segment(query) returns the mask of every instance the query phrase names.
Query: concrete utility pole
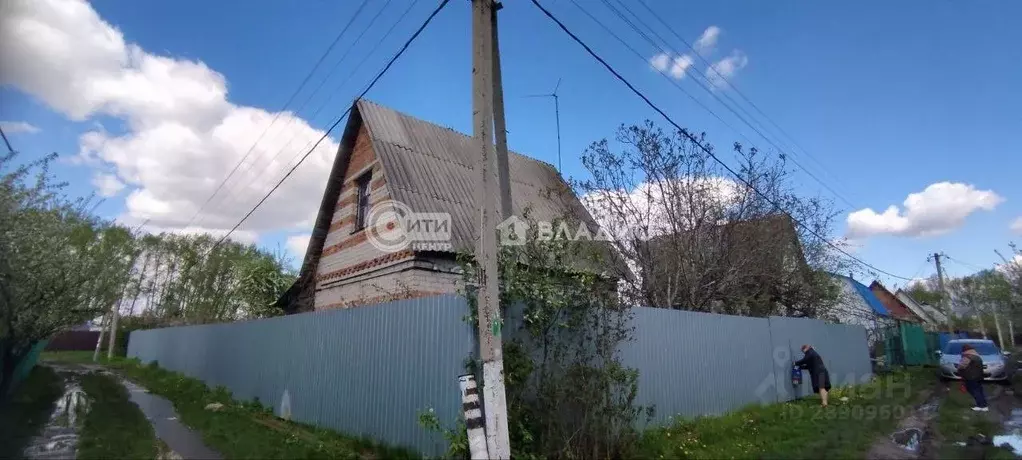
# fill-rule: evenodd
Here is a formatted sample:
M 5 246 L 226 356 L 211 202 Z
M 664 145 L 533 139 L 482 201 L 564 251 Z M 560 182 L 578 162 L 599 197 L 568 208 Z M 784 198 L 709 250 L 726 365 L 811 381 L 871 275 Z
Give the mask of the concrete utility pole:
M 942 302 L 941 308 L 944 309 L 947 320 L 948 320 L 946 325 L 948 332 L 953 332 L 953 329 L 951 325 L 952 314 L 952 310 L 950 301 L 950 297 L 945 288 L 945 284 L 943 272 L 940 259 L 942 255 L 939 253 L 934 253 L 932 257 L 935 263 L 938 280 L 938 288 L 942 296 L 941 304 Z
M 503 160 L 499 159 L 493 143 L 494 103 L 499 67 L 499 57 L 495 45 L 495 12 L 492 0 L 472 0 L 473 39 L 473 135 L 479 146 L 478 169 L 480 183 L 476 190 L 476 203 L 480 210 L 479 238 L 476 253 L 480 284 L 478 292 L 478 321 L 480 356 L 483 362 L 483 397 L 487 447 L 489 458 L 510 459 L 510 448 L 503 367 L 501 334 L 502 322 L 499 303 L 499 276 L 496 228 L 500 213 L 510 213 L 509 180 L 506 189 L 500 175 L 507 175 L 506 144 L 502 146 Z M 498 140 L 506 141 L 505 131 L 501 126 Z M 498 117 L 503 125 L 503 112 Z M 502 108 L 502 99 L 498 104 Z

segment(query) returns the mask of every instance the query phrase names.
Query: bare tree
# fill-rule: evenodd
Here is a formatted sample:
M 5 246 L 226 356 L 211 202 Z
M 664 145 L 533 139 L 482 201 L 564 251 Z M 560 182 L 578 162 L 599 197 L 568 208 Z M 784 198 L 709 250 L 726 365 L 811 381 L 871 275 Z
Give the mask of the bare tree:
M 614 245 L 636 275 L 622 287 L 631 301 L 653 306 L 756 316 L 775 314 L 817 317 L 834 302 L 838 290 L 825 272 L 847 272 L 847 266 L 826 243 L 809 234 L 829 235 L 836 214 L 830 202 L 814 197 L 801 197 L 794 192 L 791 174 L 783 159 L 773 160 L 754 149 L 746 149 L 736 143 L 733 148 L 740 180 L 733 180 L 704 150 L 681 132 L 666 132 L 647 121 L 644 125 L 622 126 L 617 131 L 616 146 L 605 140 L 593 143 L 581 158 L 592 179 L 574 183 L 584 202 L 600 223 L 613 237 Z M 708 145 L 704 134 L 697 136 L 700 145 Z

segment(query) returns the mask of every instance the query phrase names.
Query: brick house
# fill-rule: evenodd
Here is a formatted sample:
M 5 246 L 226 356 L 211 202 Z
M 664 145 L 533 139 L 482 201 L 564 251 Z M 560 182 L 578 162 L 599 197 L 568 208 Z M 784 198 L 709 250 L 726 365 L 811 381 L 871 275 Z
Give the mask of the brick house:
M 479 150 L 472 138 L 450 129 L 426 122 L 366 100 L 354 102 L 331 170 L 298 279 L 277 303 L 289 313 L 373 304 L 392 300 L 458 292 L 461 275 L 455 258 L 458 251 L 471 251 L 475 246 L 479 212 L 473 203 L 476 192 L 477 175 L 474 169 Z M 552 165 L 512 152 L 509 156 L 513 210 L 519 216 L 527 206 L 532 217 L 545 220 L 568 216 L 594 226 L 595 222 Z M 401 208 L 417 213 L 444 213 L 450 216 L 450 249 L 419 250 L 413 247 L 396 250 L 382 250 L 373 238 L 386 235 L 393 229 Z M 389 216 L 380 220 L 373 216 Z

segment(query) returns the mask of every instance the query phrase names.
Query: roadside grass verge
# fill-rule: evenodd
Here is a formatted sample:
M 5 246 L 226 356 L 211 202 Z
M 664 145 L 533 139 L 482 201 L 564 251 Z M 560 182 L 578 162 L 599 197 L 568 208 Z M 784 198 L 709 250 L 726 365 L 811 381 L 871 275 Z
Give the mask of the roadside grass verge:
M 960 382 L 950 382 L 948 394 L 945 398 L 938 412 L 937 429 L 943 439 L 939 453 L 941 458 L 976 459 L 1014 459 L 1011 449 L 977 444 L 969 439 L 981 434 L 991 439 L 995 435 L 1000 434 L 1003 428 L 997 420 L 998 416 L 994 407 L 996 403 L 992 398 L 995 394 L 999 398 L 1014 398 L 1014 396 L 1003 394 L 1005 388 L 995 384 L 984 385 L 986 394 L 990 403 L 991 411 L 986 413 L 972 411 L 971 408 L 975 403 L 972 396 L 959 390 Z M 955 443 L 968 443 L 963 446 Z
M 262 406 L 258 402 L 236 401 L 228 390 L 222 387 L 211 389 L 199 380 L 160 368 L 156 364 L 141 365 L 138 360 L 119 358 L 108 360 L 104 356 L 99 363 L 119 373 L 150 391 L 171 401 L 183 423 L 201 433 L 206 444 L 219 452 L 226 458 L 298 458 L 389 459 L 418 458 L 417 453 L 401 448 L 390 447 L 368 439 L 348 436 L 329 430 L 283 420 L 274 416 L 271 410 Z M 92 352 L 54 352 L 43 354 L 44 360 L 78 363 L 92 363 Z M 221 403 L 224 407 L 217 411 L 204 409 L 209 403 Z
M 818 396 L 787 403 L 751 406 L 722 416 L 678 419 L 664 427 L 648 429 L 640 441 L 638 458 L 863 458 L 875 440 L 892 432 L 900 418 L 910 414 L 926 397 L 935 384 L 933 370 L 919 368 L 878 376 L 873 382 L 853 387 L 834 388 L 830 394 L 830 407 L 820 408 Z
M 90 400 L 90 409 L 85 417 L 78 447 L 78 457 L 85 459 L 132 458 L 157 458 L 158 444 L 152 426 L 138 407 L 132 402 L 126 389 L 111 376 L 94 372 L 80 375 L 79 383 Z
M 52 369 L 41 366 L 35 366 L 26 378 L 18 385 L 7 399 L 0 398 L 0 458 L 21 458 L 21 453 L 32 437 L 38 434 L 46 424 L 53 410 L 55 402 L 63 393 L 62 380 Z

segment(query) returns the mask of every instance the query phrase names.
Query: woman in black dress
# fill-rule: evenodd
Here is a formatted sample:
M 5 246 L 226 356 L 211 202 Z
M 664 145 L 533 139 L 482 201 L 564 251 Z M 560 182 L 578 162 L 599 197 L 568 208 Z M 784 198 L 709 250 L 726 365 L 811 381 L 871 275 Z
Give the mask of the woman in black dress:
M 803 358 L 795 362 L 796 366 L 809 371 L 812 386 L 814 392 L 820 394 L 822 406 L 826 407 L 828 404 L 828 391 L 831 387 L 829 379 L 829 374 L 821 357 L 810 345 L 807 344 L 800 347 L 804 354 Z

